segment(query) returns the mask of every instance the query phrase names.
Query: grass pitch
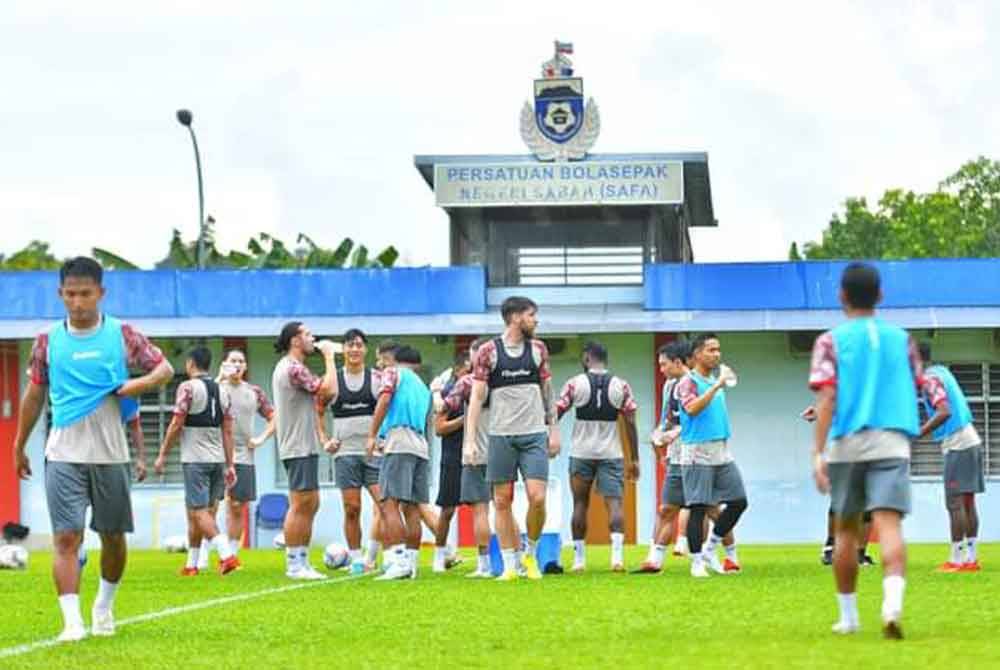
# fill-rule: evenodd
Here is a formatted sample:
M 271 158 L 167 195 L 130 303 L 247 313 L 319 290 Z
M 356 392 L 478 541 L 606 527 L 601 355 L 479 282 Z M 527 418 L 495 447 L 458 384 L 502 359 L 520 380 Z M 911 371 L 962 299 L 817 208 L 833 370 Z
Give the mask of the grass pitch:
M 880 668 L 997 667 L 1000 663 L 1000 605 L 996 596 L 1000 591 L 1000 546 L 986 544 L 980 553 L 984 570 L 977 574 L 937 574 L 933 568 L 947 556 L 944 545 L 911 547 L 903 642 L 885 641 L 880 636 L 881 568 L 862 570 L 859 591 L 863 631 L 846 639 L 828 632 L 837 614 L 830 569 L 819 565 L 817 547 L 746 546 L 740 549 L 745 574 L 695 582 L 688 575 L 686 559 L 670 558 L 662 575 L 620 575 L 609 572 L 607 548 L 590 547 L 586 575 L 547 576 L 543 581 L 504 584 L 464 579 L 474 559 L 444 575 L 431 574 L 428 551 L 418 580 L 386 583 L 334 573 L 329 581 L 287 591 L 256 594 L 293 585 L 283 577 L 283 554 L 272 549 L 243 553 L 244 569 L 222 579 L 215 573 L 183 579 L 176 575 L 184 557 L 149 551 L 134 551 L 115 607 L 118 621 L 231 597 L 228 601 L 124 624 L 113 638 L 90 638 L 72 645 L 37 647 L 15 656 L 3 650 L 54 638 L 62 623 L 50 578 L 50 554 L 35 553 L 27 572 L 0 571 L 0 668 L 316 668 L 470 668 L 474 667 L 559 668 L 689 667 L 694 668 Z M 82 600 L 86 622 L 96 589 L 100 553 L 93 551 L 84 572 Z M 628 564 L 638 565 L 645 551 L 638 547 L 628 549 Z

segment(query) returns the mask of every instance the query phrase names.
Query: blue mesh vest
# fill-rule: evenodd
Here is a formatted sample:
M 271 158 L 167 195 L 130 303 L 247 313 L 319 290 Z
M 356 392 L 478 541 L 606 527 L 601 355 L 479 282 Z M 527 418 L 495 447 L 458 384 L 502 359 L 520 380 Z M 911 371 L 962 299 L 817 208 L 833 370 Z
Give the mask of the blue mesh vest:
M 729 439 L 731 430 L 724 390 L 720 389 L 709 404 L 698 414 L 694 416 L 687 413 L 682 404 L 678 406 L 681 426 L 681 441 L 686 444 L 695 444 Z M 696 384 L 699 397 L 707 392 L 715 382 L 711 379 L 706 379 L 692 370 L 687 374 Z
M 127 358 L 122 335 L 121 322 L 111 317 L 103 316 L 99 327 L 93 334 L 83 337 L 70 334 L 65 321 L 58 323 L 49 331 L 48 354 L 49 378 L 49 395 L 53 425 L 58 428 L 66 427 L 93 413 L 104 402 L 105 398 L 128 380 Z
M 933 436 L 935 440 L 941 441 L 961 430 L 971 423 L 973 418 L 967 399 L 954 376 L 947 367 L 940 365 L 934 365 L 926 369 L 925 374 L 935 377 L 940 380 L 946 392 L 952 416 L 934 431 Z M 934 410 L 925 394 L 922 398 L 929 417 L 934 414 Z
M 893 430 L 915 437 L 919 431 L 916 385 L 909 355 L 909 336 L 905 330 L 871 317 L 850 320 L 831 331 L 836 355 L 836 401 L 830 437 L 835 439 L 870 429 Z
M 422 435 L 425 433 L 428 416 L 431 406 L 431 394 L 428 388 L 420 378 L 410 369 L 400 366 L 397 370 L 399 375 L 397 385 L 381 428 L 379 432 L 379 437 L 384 437 L 391 430 L 398 427 L 407 427 Z

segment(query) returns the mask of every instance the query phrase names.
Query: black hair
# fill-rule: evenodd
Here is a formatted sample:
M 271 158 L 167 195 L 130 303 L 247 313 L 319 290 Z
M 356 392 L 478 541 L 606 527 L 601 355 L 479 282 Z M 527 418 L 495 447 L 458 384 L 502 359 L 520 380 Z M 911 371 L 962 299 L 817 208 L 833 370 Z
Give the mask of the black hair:
M 290 348 L 292 339 L 298 335 L 302 329 L 303 323 L 299 321 L 291 321 L 284 325 L 274 345 L 275 353 L 284 354 L 288 352 Z
M 212 355 L 211 351 L 207 347 L 200 345 L 191 349 L 188 355 L 188 360 L 192 361 L 197 368 L 202 371 L 208 371 L 211 365 Z
M 396 362 L 401 364 L 418 365 L 422 365 L 422 359 L 418 350 L 411 346 L 407 345 L 401 345 L 395 352 Z
M 501 306 L 501 314 L 505 324 L 508 324 L 513 316 L 530 310 L 537 310 L 537 306 L 535 302 L 529 298 L 520 296 L 511 296 L 504 300 Z
M 715 333 L 710 332 L 706 333 L 702 333 L 695 337 L 691 344 L 690 353 L 689 355 L 693 354 L 702 349 L 709 340 L 719 340 L 718 336 Z
M 382 354 L 387 352 L 395 354 L 403 345 L 394 340 L 382 340 L 377 347 L 377 354 Z
M 590 360 L 606 364 L 608 363 L 608 353 L 606 347 L 599 342 L 593 341 L 587 341 L 583 347 L 583 353 L 587 355 Z
M 879 272 L 872 264 L 860 262 L 852 262 L 845 268 L 841 277 L 841 289 L 844 293 L 848 304 L 852 308 L 865 310 L 874 309 L 879 299 L 881 284 Z
M 926 363 L 930 362 L 932 359 L 932 348 L 930 343 L 926 342 L 920 342 L 918 346 L 920 356 L 923 362 Z
M 64 262 L 59 271 L 60 285 L 64 284 L 66 279 L 73 277 L 82 278 L 91 278 L 98 286 L 102 285 L 103 274 L 103 270 L 100 264 L 93 258 L 81 256 L 70 259 Z
M 691 348 L 687 341 L 683 340 L 675 340 L 660 347 L 658 351 L 658 356 L 664 358 L 669 361 L 679 360 L 685 362 L 691 354 Z
M 365 333 L 361 329 L 355 328 L 351 328 L 344 333 L 343 340 L 343 344 L 346 344 L 356 339 L 361 339 L 362 342 L 367 345 L 368 339 Z
M 453 359 L 453 367 L 460 367 L 468 363 L 470 358 L 468 350 L 463 350 L 456 352 L 456 353 Z

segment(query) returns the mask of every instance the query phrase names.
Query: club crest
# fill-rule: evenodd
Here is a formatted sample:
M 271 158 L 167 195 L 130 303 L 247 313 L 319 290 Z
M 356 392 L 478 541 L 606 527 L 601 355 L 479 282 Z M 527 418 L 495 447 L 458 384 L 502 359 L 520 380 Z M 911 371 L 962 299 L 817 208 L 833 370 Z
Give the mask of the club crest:
M 541 65 L 543 78 L 534 81 L 534 105 L 526 101 L 521 113 L 520 126 L 522 139 L 539 160 L 546 161 L 580 160 L 585 157 L 596 141 L 600 128 L 600 120 L 597 105 L 591 97 L 584 105 L 583 79 L 573 76 L 572 64 L 567 55 L 573 53 L 572 43 L 555 41 L 555 56 Z

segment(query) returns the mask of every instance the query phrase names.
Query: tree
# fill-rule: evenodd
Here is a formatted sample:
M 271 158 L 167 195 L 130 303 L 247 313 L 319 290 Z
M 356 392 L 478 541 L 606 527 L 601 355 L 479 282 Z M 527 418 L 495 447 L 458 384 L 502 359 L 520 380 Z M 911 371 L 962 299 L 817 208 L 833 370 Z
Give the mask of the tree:
M 37 270 L 49 270 L 58 269 L 63 263 L 49 251 L 50 245 L 41 241 L 35 240 L 30 242 L 27 246 L 8 257 L 0 254 L 0 270 L 14 271 Z
M 886 191 L 873 211 L 864 198 L 848 198 L 843 214 L 835 214 L 819 242 L 807 242 L 804 246 L 804 256 L 809 259 L 885 258 L 890 259 L 937 257 L 1000 257 L 1000 162 L 980 158 L 962 166 L 956 173 L 942 181 L 937 190 L 927 193 L 918 193 L 896 189 Z

